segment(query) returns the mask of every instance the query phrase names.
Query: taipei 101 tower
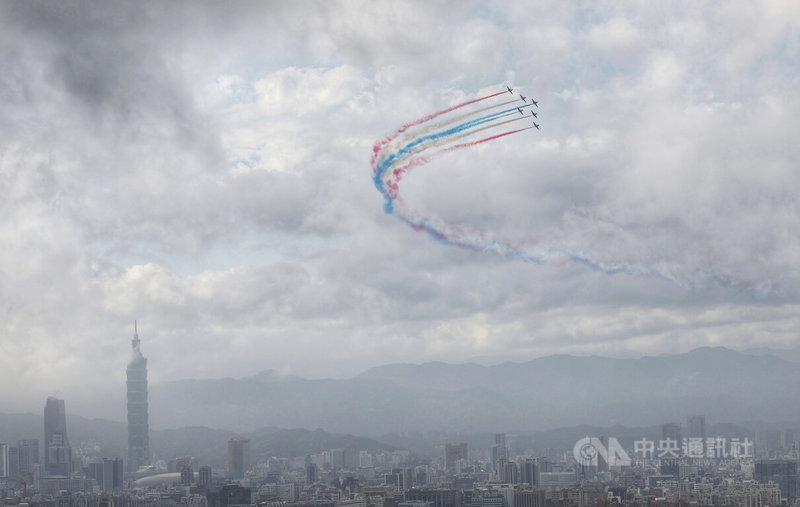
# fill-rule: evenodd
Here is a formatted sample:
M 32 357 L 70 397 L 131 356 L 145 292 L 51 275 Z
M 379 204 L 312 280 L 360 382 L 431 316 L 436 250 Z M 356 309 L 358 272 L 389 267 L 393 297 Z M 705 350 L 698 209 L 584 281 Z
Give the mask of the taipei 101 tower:
M 127 471 L 136 472 L 140 467 L 150 465 L 148 411 L 147 386 L 147 360 L 141 353 L 137 327 L 135 321 L 135 330 L 132 342 L 132 356 L 127 367 L 127 403 L 128 425 L 128 454 Z

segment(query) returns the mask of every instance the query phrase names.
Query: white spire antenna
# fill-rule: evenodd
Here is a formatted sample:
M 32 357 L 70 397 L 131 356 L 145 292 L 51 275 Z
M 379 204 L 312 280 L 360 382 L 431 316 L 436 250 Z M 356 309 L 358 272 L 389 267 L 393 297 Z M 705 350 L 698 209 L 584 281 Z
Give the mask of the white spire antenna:
M 139 352 L 140 340 L 138 336 L 138 329 L 137 322 L 135 319 L 134 323 L 135 327 L 134 337 L 132 341 L 132 347 L 135 351 Z

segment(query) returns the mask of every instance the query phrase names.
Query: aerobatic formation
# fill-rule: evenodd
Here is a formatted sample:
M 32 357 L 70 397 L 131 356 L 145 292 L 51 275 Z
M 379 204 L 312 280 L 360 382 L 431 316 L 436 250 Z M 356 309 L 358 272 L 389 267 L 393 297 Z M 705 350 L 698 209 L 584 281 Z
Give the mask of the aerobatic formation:
M 375 142 L 371 159 L 374 184 L 385 199 L 384 210 L 409 224 L 414 230 L 426 232 L 441 243 L 481 252 L 493 252 L 504 257 L 537 264 L 575 262 L 608 274 L 622 273 L 656 278 L 676 283 L 685 287 L 702 287 L 710 284 L 746 288 L 752 288 L 751 284 L 721 274 L 713 270 L 703 269 L 694 270 L 661 262 L 652 264 L 623 261 L 611 262 L 599 260 L 586 250 L 576 250 L 540 241 L 534 246 L 521 246 L 493 239 L 490 234 L 462 225 L 449 223 L 437 217 L 427 216 L 414 210 L 403 201 L 400 191 L 400 183 L 413 169 L 428 163 L 446 153 L 492 141 L 533 128 L 539 130 L 537 107 L 539 103 L 506 86 L 507 90 L 471 100 L 431 114 L 404 125 L 391 135 Z M 508 130 L 494 130 L 517 122 L 524 122 Z M 480 137 L 483 132 L 491 135 Z

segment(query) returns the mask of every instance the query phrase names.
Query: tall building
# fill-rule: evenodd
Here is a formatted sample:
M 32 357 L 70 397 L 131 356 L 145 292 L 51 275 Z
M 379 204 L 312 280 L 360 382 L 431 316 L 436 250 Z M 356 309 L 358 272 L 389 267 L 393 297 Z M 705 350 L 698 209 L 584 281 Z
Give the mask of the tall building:
M 777 430 L 763 430 L 759 431 L 756 431 L 754 437 L 754 450 L 756 457 L 765 458 L 776 454 L 782 457 L 784 448 L 781 443 L 781 432 Z
M 318 466 L 313 463 L 309 463 L 306 467 L 306 481 L 310 484 L 316 483 L 318 476 Z
M 184 465 L 180 473 L 181 475 L 181 483 L 183 486 L 190 487 L 194 481 L 194 474 L 193 469 L 191 465 Z
M 467 443 L 453 444 L 445 443 L 444 461 L 444 465 L 447 472 L 452 473 L 455 471 L 455 464 L 459 459 L 468 460 L 468 450 Z
M 147 360 L 141 353 L 137 327 L 135 321 L 135 330 L 132 342 L 132 356 L 127 367 L 127 402 L 128 424 L 128 458 L 127 469 L 131 472 L 136 472 L 140 467 L 150 465 L 147 385 Z
M 197 480 L 198 487 L 205 489 L 210 489 L 212 482 L 212 470 L 210 466 L 205 465 L 199 467 L 198 476 L 198 482 Z
M 72 452 L 67 435 L 66 423 L 65 402 L 54 397 L 48 397 L 44 410 L 45 466 L 45 476 L 67 476 L 71 475 Z
M 524 484 L 528 484 L 532 486 L 538 486 L 538 464 L 535 459 L 528 458 L 522 463 L 521 468 L 521 482 Z
M 607 472 L 609 469 L 609 465 L 606 457 L 601 453 L 597 453 L 597 461 L 596 472 Z M 609 449 L 608 441 L 608 437 L 604 436 L 599 437 L 600 442 L 605 449 Z
M 797 498 L 798 488 L 798 462 L 791 460 L 759 460 L 755 462 L 754 475 L 754 479 L 761 483 L 775 482 L 779 487 L 783 498 L 787 499 L 789 505 Z
M 4 479 L 9 477 L 9 470 L 8 445 L 4 443 L 0 443 L 0 478 Z
M 501 482 L 512 484 L 520 484 L 520 478 L 519 469 L 516 462 L 512 461 L 500 461 L 498 464 L 498 477 Z
M 228 472 L 230 477 L 235 478 L 243 478 L 246 471 L 250 469 L 250 440 L 237 436 L 232 438 L 228 442 Z
M 168 473 L 180 473 L 186 466 L 190 467 L 194 470 L 198 468 L 199 464 L 198 460 L 194 456 L 190 456 L 186 455 L 188 456 L 184 456 L 171 459 L 167 462 L 167 469 Z
M 19 472 L 19 449 L 16 447 L 8 447 L 8 478 L 14 480 L 18 479 L 20 475 Z
M 98 485 L 102 491 L 119 491 L 123 489 L 123 460 L 119 458 L 115 459 L 104 458 L 101 462 L 97 462 L 89 463 L 87 470 L 87 474 L 88 478 L 96 480 Z
M 359 467 L 359 449 L 353 446 L 349 446 L 343 449 L 343 465 L 346 470 L 357 470 Z
M 705 416 L 701 415 L 687 416 L 687 432 L 689 438 L 702 438 L 702 443 L 703 455 L 705 455 L 706 447 L 706 439 Z
M 35 469 L 39 464 L 39 456 L 40 452 L 38 439 L 30 439 L 28 440 L 18 440 L 17 447 L 19 450 L 19 467 L 20 475 L 25 475 L 34 473 Z
M 331 449 L 331 465 L 334 470 L 336 470 L 344 468 L 344 449 L 342 448 Z
M 678 442 L 679 447 L 682 440 L 682 428 L 680 423 L 666 423 L 662 425 L 662 439 L 665 440 L 669 439 Z
M 506 441 L 506 437 L 505 433 L 495 434 L 495 445 L 492 446 L 491 450 L 492 466 L 493 470 L 497 470 L 497 465 L 498 461 L 509 461 L 509 450 Z
M 689 438 L 705 438 L 705 415 L 696 415 L 692 416 L 687 416 L 687 430 Z

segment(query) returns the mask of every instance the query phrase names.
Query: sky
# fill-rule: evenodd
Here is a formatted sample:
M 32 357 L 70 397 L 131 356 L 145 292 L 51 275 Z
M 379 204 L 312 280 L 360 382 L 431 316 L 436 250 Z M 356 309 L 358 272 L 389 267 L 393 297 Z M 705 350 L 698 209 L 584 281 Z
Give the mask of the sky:
M 373 366 L 395 362 L 464 361 L 477 357 L 531 358 L 556 353 L 623 357 L 682 352 L 702 346 L 794 348 L 800 346 L 800 170 L 800 5 L 795 2 L 479 2 L 187 2 L 21 2 L 0 0 L 0 410 L 40 412 L 48 395 L 58 394 L 72 412 L 123 419 L 125 370 L 136 320 L 152 384 L 185 378 L 245 377 L 266 369 L 312 378 L 347 378 Z M 403 179 L 403 199 L 417 213 L 503 244 L 569 250 L 603 263 L 644 266 L 644 274 L 608 273 L 564 258 L 537 264 L 490 252 L 444 244 L 384 211 L 384 198 L 372 183 L 372 145 L 412 120 L 505 89 L 506 84 L 537 100 L 540 127 L 439 157 Z

